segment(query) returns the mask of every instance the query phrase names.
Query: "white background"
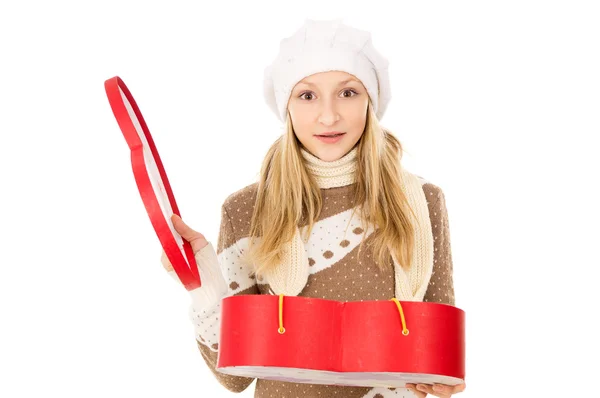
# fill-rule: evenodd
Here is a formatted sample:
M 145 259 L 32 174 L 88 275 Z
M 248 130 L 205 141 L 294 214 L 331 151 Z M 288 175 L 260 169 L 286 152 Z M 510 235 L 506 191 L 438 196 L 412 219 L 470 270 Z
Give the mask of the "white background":
M 467 313 L 467 389 L 459 397 L 597 397 L 599 343 L 597 338 L 599 241 L 598 149 L 600 92 L 600 14 L 596 1 L 504 1 L 350 2 L 346 1 L 258 2 L 133 1 L 56 2 L 6 1 L 0 7 L 0 169 L 2 185 L 0 308 L 0 397 L 125 397 L 158 396 L 181 397 L 253 397 L 254 384 L 237 396 L 218 384 L 199 355 L 188 316 L 188 294 L 167 275 L 160 263 L 160 246 L 135 185 L 128 148 L 107 101 L 103 81 L 117 75 L 123 79 L 137 100 L 161 155 L 184 220 L 216 242 L 221 204 L 229 194 L 255 181 L 265 151 L 281 132 L 280 123 L 263 102 L 262 70 L 275 57 L 281 39 L 292 34 L 306 19 L 342 18 L 347 24 L 370 31 L 376 48 L 390 60 L 393 98 L 381 124 L 393 131 L 405 145 L 404 166 L 444 189 L 449 213 L 455 274 L 456 305 Z

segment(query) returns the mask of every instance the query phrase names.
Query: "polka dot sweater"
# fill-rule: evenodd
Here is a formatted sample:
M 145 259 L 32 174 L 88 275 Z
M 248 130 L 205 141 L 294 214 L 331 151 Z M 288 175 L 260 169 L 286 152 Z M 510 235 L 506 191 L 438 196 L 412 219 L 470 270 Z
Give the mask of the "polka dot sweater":
M 307 284 L 298 296 L 321 298 L 342 301 L 388 300 L 394 296 L 394 269 L 391 255 L 383 273 L 375 263 L 370 246 L 365 246 L 358 256 L 358 247 L 349 247 L 356 239 L 347 239 L 347 234 L 360 234 L 364 231 L 358 226 L 345 229 L 352 212 L 353 201 L 352 184 L 331 188 L 322 188 L 323 209 L 306 245 L 309 260 L 310 272 Z M 222 217 L 216 252 L 228 286 L 228 296 L 243 294 L 272 294 L 268 282 L 254 277 L 250 266 L 240 261 L 240 255 L 247 246 L 252 212 L 258 185 L 254 183 L 230 195 L 221 207 Z M 434 258 L 433 271 L 423 301 L 455 305 L 452 273 L 453 269 L 448 218 L 443 191 L 437 186 L 419 177 L 426 197 L 434 240 Z M 255 392 L 255 398 L 283 397 L 324 398 L 336 397 L 360 398 L 415 397 L 414 393 L 405 388 L 378 388 L 307 384 L 256 379 Z M 196 329 L 197 344 L 202 356 L 219 383 L 232 392 L 240 392 L 246 389 L 255 379 L 224 374 L 217 371 L 220 302 L 206 311 L 190 312 Z M 342 250 L 347 254 L 333 263 L 328 259 L 340 257 L 334 255 L 336 250 Z

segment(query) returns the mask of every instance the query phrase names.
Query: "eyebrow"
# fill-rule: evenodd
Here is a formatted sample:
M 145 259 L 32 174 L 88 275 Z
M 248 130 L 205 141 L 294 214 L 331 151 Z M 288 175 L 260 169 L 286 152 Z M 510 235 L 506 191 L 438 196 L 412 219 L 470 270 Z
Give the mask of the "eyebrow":
M 350 79 L 343 81 L 339 82 L 338 85 L 338 86 L 348 84 L 346 83 L 352 82 L 356 82 L 358 83 L 359 81 L 353 78 L 350 78 Z M 314 83 L 303 81 L 304 82 L 300 82 L 300 83 L 315 87 L 314 86 L 316 85 Z

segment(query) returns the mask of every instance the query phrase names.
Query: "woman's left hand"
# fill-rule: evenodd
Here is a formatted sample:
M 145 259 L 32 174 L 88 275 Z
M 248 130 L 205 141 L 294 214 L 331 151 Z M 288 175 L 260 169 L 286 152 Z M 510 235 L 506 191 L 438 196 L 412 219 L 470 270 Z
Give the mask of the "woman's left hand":
M 429 394 L 441 398 L 448 398 L 452 395 L 463 391 L 466 387 L 466 383 L 462 382 L 464 383 L 455 386 L 439 384 L 430 385 L 426 384 L 406 384 L 406 388 L 408 388 L 414 392 L 419 398 L 425 398 Z

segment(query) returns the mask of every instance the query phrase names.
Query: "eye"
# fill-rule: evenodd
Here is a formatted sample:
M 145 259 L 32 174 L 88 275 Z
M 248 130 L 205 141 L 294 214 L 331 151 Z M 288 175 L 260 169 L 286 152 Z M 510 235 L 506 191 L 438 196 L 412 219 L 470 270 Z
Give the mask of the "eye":
M 298 97 L 298 98 L 303 99 L 302 97 L 305 95 L 309 95 L 312 96 L 312 93 L 310 92 L 305 92 L 301 93 Z
M 353 89 L 346 89 L 342 91 L 343 94 L 349 92 L 353 94 L 353 95 L 348 96 L 344 96 L 344 98 L 351 98 L 354 96 L 358 95 L 358 93 Z M 313 94 L 311 91 L 307 91 L 302 93 L 298 96 L 298 98 L 307 100 L 308 99 L 302 97 L 305 95 L 310 95 L 312 98 Z

